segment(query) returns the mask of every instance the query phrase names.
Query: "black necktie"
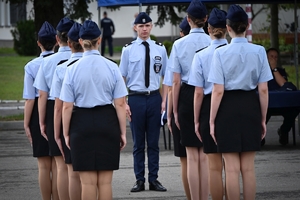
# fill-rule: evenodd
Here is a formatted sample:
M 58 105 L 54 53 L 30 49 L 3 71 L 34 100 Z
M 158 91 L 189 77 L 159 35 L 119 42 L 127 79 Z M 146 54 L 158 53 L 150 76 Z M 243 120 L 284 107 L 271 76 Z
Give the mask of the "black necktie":
M 150 56 L 149 51 L 150 53 L 149 44 L 145 41 L 141 43 L 145 46 L 145 85 L 148 89 L 149 85 L 149 81 L 150 65 Z

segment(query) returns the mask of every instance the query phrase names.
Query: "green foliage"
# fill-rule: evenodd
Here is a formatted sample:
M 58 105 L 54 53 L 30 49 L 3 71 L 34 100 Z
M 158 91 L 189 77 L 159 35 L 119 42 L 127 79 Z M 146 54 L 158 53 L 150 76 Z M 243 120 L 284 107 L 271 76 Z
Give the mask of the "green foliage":
M 72 2 L 71 2 L 69 6 L 65 6 L 65 8 L 68 8 L 66 14 L 67 15 L 69 15 L 71 19 L 81 19 L 81 21 L 83 21 L 88 18 L 91 18 L 92 14 L 92 13 L 88 11 L 88 3 L 91 3 L 91 0 L 77 0 Z
M 288 81 L 293 83 L 293 84 L 297 86 L 296 70 L 295 66 L 287 65 L 288 66 L 283 66 L 285 69 L 288 75 Z
M 157 37 L 153 35 L 150 35 L 151 40 L 157 41 Z
M 0 121 L 15 121 L 24 120 L 24 113 L 20 113 L 22 114 L 7 116 L 0 116 Z
M 32 55 L 36 55 L 37 53 L 36 41 L 35 30 L 35 25 L 33 20 L 27 20 L 25 21 L 21 21 L 17 22 L 17 25 L 15 29 L 11 30 L 12 35 L 13 37 L 14 45 L 14 49 L 19 55 L 23 55 L 27 56 Z
M 0 48 L 0 56 L 17 55 L 16 54 L 16 52 L 11 48 Z
M 292 44 L 285 44 L 285 39 L 284 37 L 280 37 L 279 40 L 279 51 L 282 52 L 293 52 L 294 49 L 294 45 Z M 271 39 L 255 39 L 257 40 L 253 40 L 253 44 L 257 44 L 265 47 L 265 49 L 269 49 L 271 47 L 270 40 Z
M 24 71 L 24 67 L 28 61 L 35 57 L 21 56 L 0 56 L 0 99 L 3 100 L 13 99 L 14 100 L 18 100 L 22 99 L 23 83 Z
M 163 43 L 167 51 L 168 55 L 170 55 L 173 43 L 174 42 L 168 41 L 170 40 L 167 40 L 163 41 Z
M 150 16 L 150 14 L 156 7 L 157 9 L 158 20 L 153 24 L 156 26 L 162 27 L 164 26 L 166 22 L 170 22 L 171 24 L 176 26 L 179 25 L 183 18 L 180 16 L 178 16 L 178 13 L 185 13 L 189 5 L 189 3 L 181 4 L 176 4 L 172 3 L 172 5 L 161 5 L 151 6 L 147 6 L 146 11 Z M 219 4 L 215 4 L 209 3 L 210 4 L 205 4 L 209 13 L 215 7 L 219 7 Z

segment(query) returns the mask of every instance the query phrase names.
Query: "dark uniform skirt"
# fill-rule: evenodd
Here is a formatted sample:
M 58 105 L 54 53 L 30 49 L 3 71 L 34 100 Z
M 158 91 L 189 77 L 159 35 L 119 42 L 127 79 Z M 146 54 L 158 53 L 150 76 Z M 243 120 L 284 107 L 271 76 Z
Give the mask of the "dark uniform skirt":
M 39 122 L 38 109 L 38 98 L 35 98 L 34 106 L 32 112 L 30 120 L 29 128 L 30 128 L 32 140 L 33 156 L 34 157 L 38 157 L 49 156 L 49 149 L 48 142 L 41 134 Z
M 65 163 L 67 164 L 71 164 L 72 162 L 71 158 L 71 154 L 70 150 L 66 145 L 65 140 L 63 134 L 63 127 L 61 123 L 60 137 L 61 141 L 64 154 Z
M 261 110 L 260 105 L 259 98 L 255 90 L 249 91 L 235 90 L 230 91 L 225 91 L 222 99 L 220 105 L 216 118 L 215 123 L 215 134 L 217 142 L 218 150 L 221 153 L 236 152 L 259 151 L 261 146 L 260 144 L 261 140 L 262 129 L 261 122 Z
M 115 108 L 111 105 L 107 105 L 103 106 L 97 106 L 93 108 L 84 108 L 74 107 L 71 120 L 70 129 L 70 142 L 72 162 L 74 171 L 82 171 L 115 170 L 119 169 L 120 149 L 120 136 L 121 132 Z
M 57 144 L 55 140 L 54 133 L 54 107 L 55 101 L 53 100 L 48 100 L 47 102 L 46 119 L 46 132 L 48 139 L 49 148 L 50 152 L 50 156 L 60 156 L 62 155 Z
M 185 145 L 184 147 L 181 143 L 181 140 L 180 131 L 175 123 L 174 117 L 173 113 L 172 116 L 171 122 L 172 130 L 173 139 L 174 147 L 174 155 L 177 157 L 186 157 L 186 150 Z
M 200 134 L 202 139 L 203 145 L 203 149 L 204 153 L 217 153 L 217 147 L 215 143 L 210 134 L 210 129 L 209 120 L 210 116 L 211 98 L 211 94 L 209 94 L 204 96 L 203 101 L 201 107 L 200 115 L 199 119 L 200 129 Z
M 199 139 L 198 138 L 195 132 L 194 119 L 193 105 L 194 93 L 195 87 L 187 84 L 183 83 L 180 89 L 179 99 L 178 104 L 178 111 L 180 128 L 181 138 L 181 142 L 183 146 L 188 147 L 202 147 L 203 145 Z

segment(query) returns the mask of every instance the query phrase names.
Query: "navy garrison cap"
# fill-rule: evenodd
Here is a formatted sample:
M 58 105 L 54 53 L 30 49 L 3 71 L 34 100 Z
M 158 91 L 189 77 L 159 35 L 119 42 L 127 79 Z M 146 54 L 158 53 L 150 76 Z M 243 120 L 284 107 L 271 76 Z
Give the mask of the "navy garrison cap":
M 205 5 L 199 0 L 192 0 L 192 1 L 187 9 L 187 13 L 194 17 L 198 19 L 202 19 L 202 18 L 206 17 L 207 13 L 207 10 Z
M 136 18 L 135 19 L 134 24 L 145 24 L 151 22 L 152 22 L 152 20 L 147 13 L 143 12 L 140 12 Z
M 87 39 L 89 40 L 98 38 L 101 34 L 101 32 L 98 26 L 94 21 L 90 20 L 86 20 L 83 24 L 81 28 L 80 27 L 79 37 L 83 39 Z
M 246 13 L 243 8 L 242 8 L 238 5 L 230 5 L 230 6 L 228 10 L 226 18 L 233 22 L 241 22 L 248 21 L 248 15 Z
M 71 28 L 68 32 L 68 36 L 72 41 L 77 42 L 78 42 L 79 38 L 79 32 L 82 25 L 76 22 L 75 22 Z
M 187 20 L 187 17 L 185 17 L 182 21 L 179 26 L 181 30 L 188 32 L 191 30 L 189 29 L 191 29 L 189 24 Z
M 215 28 L 226 28 L 226 17 L 227 13 L 224 11 L 217 8 L 213 8 L 213 9 L 210 14 L 208 21 L 209 24 Z
M 71 19 L 64 17 L 66 18 L 62 18 L 58 24 L 56 28 L 56 30 L 62 33 L 63 32 L 68 32 L 71 28 L 74 22 L 73 20 L 69 20 Z
M 45 21 L 40 29 L 38 33 L 38 38 L 45 40 L 47 40 L 51 41 L 56 40 L 55 35 L 56 37 L 56 32 L 53 26 L 46 21 Z

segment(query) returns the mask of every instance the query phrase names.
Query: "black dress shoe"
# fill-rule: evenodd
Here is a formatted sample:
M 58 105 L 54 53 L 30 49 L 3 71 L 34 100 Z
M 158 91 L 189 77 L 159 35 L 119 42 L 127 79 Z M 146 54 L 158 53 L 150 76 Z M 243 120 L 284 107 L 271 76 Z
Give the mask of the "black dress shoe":
M 283 133 L 280 128 L 279 130 L 278 128 L 277 132 L 279 136 L 279 143 L 284 146 L 285 145 L 289 144 L 288 143 L 288 133 Z
M 136 181 L 132 189 L 131 188 L 131 192 L 137 192 L 144 191 L 145 190 L 145 186 L 143 181 L 139 180 L 137 181 Z
M 167 191 L 167 189 L 163 186 L 162 185 L 159 181 L 156 180 L 152 182 L 149 182 L 149 190 L 158 191 Z

